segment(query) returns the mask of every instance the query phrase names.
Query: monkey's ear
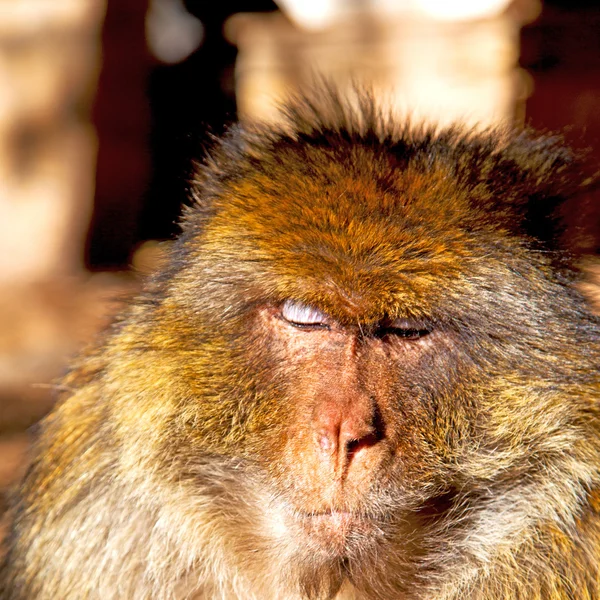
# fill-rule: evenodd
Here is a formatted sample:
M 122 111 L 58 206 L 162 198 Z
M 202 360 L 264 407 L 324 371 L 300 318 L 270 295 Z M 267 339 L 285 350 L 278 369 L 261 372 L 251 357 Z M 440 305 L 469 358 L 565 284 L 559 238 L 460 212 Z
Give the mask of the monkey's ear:
M 590 151 L 577 152 L 566 146 L 561 135 L 543 136 L 526 131 L 514 137 L 497 155 L 493 156 L 488 168 L 484 168 L 486 185 L 494 208 L 508 228 L 517 230 L 551 250 L 567 250 L 576 254 L 596 252 L 599 246 L 600 234 L 600 207 L 597 200 L 600 193 L 600 172 L 590 166 Z

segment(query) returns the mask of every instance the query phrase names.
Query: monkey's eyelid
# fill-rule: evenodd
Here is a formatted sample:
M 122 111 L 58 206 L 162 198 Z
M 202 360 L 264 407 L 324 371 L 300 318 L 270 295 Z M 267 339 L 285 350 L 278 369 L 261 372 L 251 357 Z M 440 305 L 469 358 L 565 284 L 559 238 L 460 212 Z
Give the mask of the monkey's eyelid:
M 383 331 L 394 333 L 404 337 L 416 339 L 429 334 L 432 330 L 432 326 L 425 322 L 402 318 L 398 318 L 385 323 L 382 328 Z
M 321 311 L 313 307 L 291 300 L 286 300 L 281 308 L 281 316 L 287 321 L 293 324 L 310 326 L 313 325 L 324 325 L 328 323 L 329 319 L 327 315 Z
M 420 330 L 427 330 L 432 329 L 426 322 L 422 321 L 405 318 L 397 318 L 385 323 L 385 326 L 391 328 L 395 329 Z

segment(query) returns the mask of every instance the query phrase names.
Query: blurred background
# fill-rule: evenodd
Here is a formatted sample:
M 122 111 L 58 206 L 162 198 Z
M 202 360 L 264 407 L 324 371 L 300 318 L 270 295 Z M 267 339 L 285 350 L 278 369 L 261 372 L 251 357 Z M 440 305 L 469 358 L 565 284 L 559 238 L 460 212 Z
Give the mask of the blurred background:
M 390 110 L 444 123 L 456 119 L 478 126 L 506 122 L 564 131 L 574 146 L 592 146 L 594 160 L 600 155 L 600 5 L 576 0 L 397 0 L 0 0 L 0 513 L 4 491 L 23 468 L 28 428 L 52 406 L 52 381 L 64 371 L 68 357 L 104 327 L 124 299 L 139 287 L 137 273 L 151 270 L 163 243 L 178 234 L 177 218 L 188 199 L 188 182 L 194 159 L 200 157 L 211 139 L 235 119 L 277 120 L 276 101 L 310 83 L 318 72 L 343 88 L 361 80 L 383 95 Z M 590 256 L 596 252 L 595 240 L 586 241 Z

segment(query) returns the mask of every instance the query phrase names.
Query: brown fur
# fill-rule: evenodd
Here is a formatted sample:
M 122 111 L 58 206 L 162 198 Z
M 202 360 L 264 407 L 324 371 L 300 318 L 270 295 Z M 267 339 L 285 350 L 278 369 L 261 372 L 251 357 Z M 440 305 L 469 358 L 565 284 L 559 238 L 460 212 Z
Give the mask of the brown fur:
M 555 138 L 502 132 L 477 133 L 396 125 L 378 115 L 369 100 L 354 112 L 330 95 L 317 110 L 306 101 L 289 110 L 289 124 L 281 130 L 233 129 L 213 152 L 194 184 L 195 200 L 169 262 L 99 349 L 79 361 L 62 383 L 68 391 L 42 425 L 32 465 L 20 491 L 0 587 L 2 600 L 154 599 L 274 599 L 531 600 L 600 600 L 600 475 L 598 322 L 575 287 L 580 277 L 556 218 L 565 200 L 588 191 L 576 157 Z M 285 318 L 287 300 L 318 309 L 325 322 L 308 326 Z

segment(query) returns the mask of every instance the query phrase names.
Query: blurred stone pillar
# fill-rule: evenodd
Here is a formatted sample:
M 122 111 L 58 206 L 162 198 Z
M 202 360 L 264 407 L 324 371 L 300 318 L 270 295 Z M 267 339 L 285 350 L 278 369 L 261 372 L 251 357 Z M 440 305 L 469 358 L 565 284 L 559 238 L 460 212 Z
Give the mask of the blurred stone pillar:
M 92 207 L 97 143 L 90 116 L 100 62 L 100 33 L 106 0 L 0 0 L 0 434 L 26 426 L 41 415 L 51 403 L 51 389 L 34 386 L 51 380 L 64 369 L 65 359 L 79 344 L 85 329 L 92 330 L 93 312 L 98 306 L 97 294 L 89 289 L 83 265 L 85 239 Z
M 299 91 L 313 81 L 315 75 L 334 82 L 343 90 L 358 82 L 373 90 L 393 112 L 443 124 L 459 120 L 471 125 L 487 126 L 494 123 L 521 119 L 527 92 L 527 77 L 518 66 L 520 29 L 523 22 L 532 18 L 538 7 L 537 0 L 515 0 L 509 7 L 494 14 L 481 14 L 471 18 L 461 16 L 453 20 L 451 8 L 458 10 L 465 4 L 459 0 L 449 0 L 445 3 L 416 0 L 357 1 L 350 3 L 328 1 L 335 7 L 328 19 L 309 26 L 282 13 L 236 15 L 229 21 L 227 33 L 240 49 L 237 66 L 237 97 L 241 119 L 277 119 L 277 103 L 290 92 Z M 438 6 L 443 11 L 438 16 L 424 9 Z M 280 1 L 284 8 L 296 0 Z
M 0 282 L 13 283 L 53 279 L 57 276 L 77 272 L 82 267 L 84 242 L 92 204 L 96 140 L 89 122 L 89 113 L 97 76 L 99 59 L 99 33 L 104 11 L 104 0 L 0 0 Z

